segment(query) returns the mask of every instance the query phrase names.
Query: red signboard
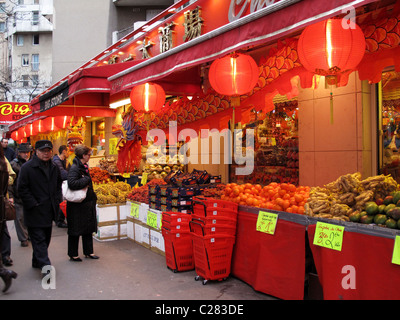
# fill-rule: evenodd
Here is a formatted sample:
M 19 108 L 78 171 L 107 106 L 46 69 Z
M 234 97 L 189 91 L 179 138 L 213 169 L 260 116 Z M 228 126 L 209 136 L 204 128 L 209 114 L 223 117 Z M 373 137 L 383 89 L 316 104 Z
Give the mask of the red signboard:
M 32 113 L 31 108 L 29 103 L 19 102 L 0 102 L 0 125 L 10 125 L 14 123 L 16 121 Z

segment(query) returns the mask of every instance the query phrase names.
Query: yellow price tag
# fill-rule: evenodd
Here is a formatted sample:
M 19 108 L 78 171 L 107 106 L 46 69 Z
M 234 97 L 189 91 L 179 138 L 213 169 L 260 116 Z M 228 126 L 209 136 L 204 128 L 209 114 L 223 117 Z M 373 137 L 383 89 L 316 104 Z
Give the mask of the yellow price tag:
M 392 263 L 400 265 L 400 236 L 396 235 L 395 240 L 394 248 L 393 250 Z
M 128 173 L 123 173 L 122 176 L 124 178 L 130 178 L 130 174 Z
M 157 225 L 157 214 L 150 211 L 148 211 L 147 214 L 147 225 L 156 229 L 158 228 Z
M 316 245 L 334 250 L 341 251 L 342 247 L 343 239 L 344 226 L 340 226 L 321 222 L 317 222 L 314 237 L 313 244 Z
M 277 222 L 278 218 L 278 214 L 272 213 L 270 212 L 260 211 L 258 215 L 258 217 L 256 226 L 256 230 L 262 232 L 273 235 L 275 232 Z
M 117 155 L 118 153 L 117 146 L 118 142 L 118 138 L 110 138 L 109 141 L 109 154 L 112 155 Z
M 141 182 L 142 186 L 146 184 L 147 182 L 148 173 L 144 172 L 143 171 Z
M 131 203 L 131 208 L 130 215 L 135 218 L 139 218 L 139 204 L 133 203 Z

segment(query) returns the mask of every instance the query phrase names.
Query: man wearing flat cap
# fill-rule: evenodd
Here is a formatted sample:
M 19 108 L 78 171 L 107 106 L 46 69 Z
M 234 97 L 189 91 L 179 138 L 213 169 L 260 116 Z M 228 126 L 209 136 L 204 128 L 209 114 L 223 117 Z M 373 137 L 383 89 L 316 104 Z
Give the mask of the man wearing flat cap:
M 62 194 L 61 189 L 62 181 L 60 172 L 58 168 L 52 161 L 52 156 L 53 146 L 51 141 L 47 140 L 38 140 L 35 145 L 35 153 L 30 161 L 26 162 L 21 168 L 17 183 L 18 194 L 22 200 L 24 211 L 24 220 L 31 242 L 33 251 L 32 262 L 32 267 L 41 269 L 45 266 L 51 264 L 48 254 L 48 248 L 50 243 L 52 228 L 52 223 L 58 213 L 59 205 L 62 200 Z
M 24 223 L 23 214 L 23 210 L 22 201 L 18 194 L 17 189 L 17 178 L 18 178 L 21 166 L 30 159 L 32 150 L 32 146 L 28 143 L 21 143 L 18 147 L 17 152 L 17 156 L 10 163 L 13 170 L 16 173 L 17 177 L 12 186 L 9 186 L 9 193 L 10 197 L 14 199 L 14 203 L 16 211 L 16 218 L 14 221 L 16 231 L 18 239 L 21 243 L 21 246 L 26 247 L 28 246 L 28 233 Z

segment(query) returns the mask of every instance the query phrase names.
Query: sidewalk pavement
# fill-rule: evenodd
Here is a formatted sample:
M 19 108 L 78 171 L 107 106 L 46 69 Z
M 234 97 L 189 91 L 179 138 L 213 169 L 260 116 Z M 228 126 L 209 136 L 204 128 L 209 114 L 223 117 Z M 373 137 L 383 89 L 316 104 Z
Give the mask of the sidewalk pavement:
M 174 273 L 166 267 L 165 257 L 151 251 L 129 240 L 120 240 L 104 242 L 94 241 L 94 253 L 99 256 L 100 260 L 95 260 L 84 258 L 80 244 L 79 248 L 82 262 L 72 262 L 67 255 L 67 230 L 54 226 L 49 251 L 50 259 L 55 270 L 55 289 L 43 289 L 41 270 L 31 268 L 32 249 L 30 242 L 28 247 L 21 247 L 17 238 L 13 222 L 8 222 L 8 227 L 12 240 L 12 248 L 11 257 L 15 264 L 8 268 L 18 273 L 18 277 L 14 280 L 10 289 L 5 293 L 0 292 L 0 300 L 240 300 L 277 300 L 275 298 L 256 291 L 250 286 L 242 281 L 231 276 L 225 281 L 208 281 L 206 285 L 194 280 L 196 274 L 194 270 Z M 4 286 L 1 280 L 0 289 Z

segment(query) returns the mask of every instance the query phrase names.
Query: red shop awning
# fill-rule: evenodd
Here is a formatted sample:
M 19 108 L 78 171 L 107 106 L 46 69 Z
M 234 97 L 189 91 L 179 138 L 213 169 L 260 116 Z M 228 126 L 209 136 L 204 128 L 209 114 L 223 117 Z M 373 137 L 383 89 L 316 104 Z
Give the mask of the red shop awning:
M 111 90 L 110 83 L 107 79 L 108 77 L 134 65 L 139 63 L 140 60 L 136 61 L 132 61 L 84 69 L 80 71 L 48 92 L 32 100 L 31 103 L 33 113 L 41 112 L 45 112 L 53 107 L 62 105 L 78 107 L 89 106 L 93 107 L 98 106 L 109 107 L 109 94 Z
M 146 60 L 108 78 L 112 83 L 111 94 L 127 90 L 137 85 L 150 81 L 158 81 L 176 72 L 207 62 L 212 61 L 231 52 L 251 46 L 270 43 L 277 40 L 318 21 L 337 15 L 350 6 L 355 8 L 375 1 L 373 0 L 342 0 L 328 1 L 312 0 L 294 1 L 279 1 L 263 9 L 259 10 L 183 44 L 168 51 Z

